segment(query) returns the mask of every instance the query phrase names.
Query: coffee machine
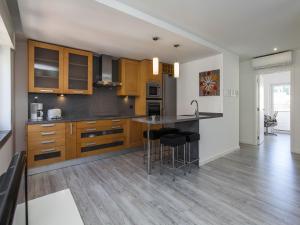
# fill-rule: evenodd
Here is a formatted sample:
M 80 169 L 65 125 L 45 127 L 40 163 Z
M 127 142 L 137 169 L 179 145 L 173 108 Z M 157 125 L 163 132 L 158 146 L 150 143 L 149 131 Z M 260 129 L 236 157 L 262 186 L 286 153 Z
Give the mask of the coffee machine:
M 31 119 L 32 120 L 36 121 L 40 121 L 43 120 L 43 104 L 41 103 L 31 103 L 30 107 Z

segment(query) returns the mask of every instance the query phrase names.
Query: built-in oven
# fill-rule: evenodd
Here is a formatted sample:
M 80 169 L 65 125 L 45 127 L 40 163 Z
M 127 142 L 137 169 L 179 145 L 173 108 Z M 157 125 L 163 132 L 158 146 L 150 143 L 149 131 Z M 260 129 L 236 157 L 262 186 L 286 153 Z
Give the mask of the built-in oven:
M 160 83 L 152 82 L 148 82 L 147 85 L 147 98 L 149 99 L 158 98 L 162 98 L 161 86 Z
M 146 103 L 147 116 L 153 116 L 151 115 L 160 116 L 162 115 L 162 100 L 158 99 L 154 100 L 147 100 Z

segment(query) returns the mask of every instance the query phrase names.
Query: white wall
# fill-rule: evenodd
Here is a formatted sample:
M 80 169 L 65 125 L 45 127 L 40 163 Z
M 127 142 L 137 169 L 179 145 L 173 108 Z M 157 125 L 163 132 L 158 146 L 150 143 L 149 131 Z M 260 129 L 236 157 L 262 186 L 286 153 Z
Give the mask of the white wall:
M 291 126 L 292 132 L 294 133 L 292 141 L 292 151 L 300 154 L 300 138 L 299 140 L 300 134 L 300 116 L 299 118 L 300 112 L 300 49 L 297 49 L 299 50 L 293 52 L 293 60 L 294 62 L 292 74 L 292 78 L 291 85 L 293 85 L 293 87 L 294 93 L 292 93 L 294 97 L 292 101 L 292 108 L 294 109 L 294 113 L 290 114 L 293 118 L 294 122 Z
M 15 145 L 16 151 L 26 150 L 26 131 L 25 126 L 28 116 L 28 94 L 27 96 L 28 88 L 28 77 L 27 54 L 27 40 L 23 39 L 18 39 L 16 42 L 15 65 L 15 113 L 14 117 L 15 121 Z
M 228 53 L 224 53 L 219 55 L 182 64 L 180 68 L 180 77 L 177 82 L 177 114 L 188 114 L 194 112 L 194 105 L 193 107 L 189 105 L 192 99 L 198 99 L 200 111 L 213 112 L 223 112 L 223 117 L 214 119 L 200 120 L 199 128 L 200 130 L 201 139 L 199 143 L 200 155 L 200 164 L 203 164 L 239 148 L 239 100 L 238 96 L 231 97 L 223 96 L 223 93 L 230 89 L 239 90 L 239 60 L 238 56 Z M 213 69 L 221 69 L 221 96 L 217 97 L 199 97 L 199 72 L 200 72 Z
M 294 115 L 291 111 L 291 116 L 294 121 L 291 125 L 292 139 L 292 151 L 296 153 L 300 153 L 300 138 L 296 138 L 300 136 L 300 116 L 296 116 L 300 114 L 300 49 L 293 51 L 293 65 L 289 67 L 277 68 L 261 71 L 255 71 L 251 66 L 251 61 L 241 62 L 240 65 L 240 143 L 256 144 L 256 133 L 255 131 L 256 127 L 255 104 L 256 93 L 255 88 L 256 74 L 269 73 L 277 71 L 275 70 L 280 70 L 284 71 L 290 69 L 292 70 L 291 77 L 291 85 L 294 93 L 291 93 L 291 109 L 294 109 Z
M 255 101 L 256 93 L 254 88 L 256 84 L 255 73 L 251 65 L 251 61 L 248 61 L 240 63 L 240 85 L 239 83 L 240 91 L 240 96 L 239 94 L 240 100 L 239 108 L 240 114 L 240 142 L 243 143 L 256 145 L 257 141 L 255 131 L 256 127 L 255 120 L 256 120 L 255 113 L 256 106 Z
M 6 0 L 0 0 L 0 45 L 4 45 L 13 48 L 14 46 L 14 37 L 15 35 L 14 28 L 10 13 L 7 5 Z
M 193 61 L 186 63 L 180 65 L 180 76 L 178 80 L 177 93 L 177 100 L 180 104 L 180 106 L 177 105 L 177 114 L 194 114 L 195 106 L 191 107 L 190 103 L 192 99 L 197 99 L 199 104 L 199 112 L 223 112 L 223 100 L 222 96 L 217 96 L 199 97 L 199 72 L 202 72 L 211 70 L 220 69 L 220 83 L 222 84 L 223 75 L 222 58 L 222 54 L 210 57 L 203 59 Z M 221 85 L 220 93 L 223 93 L 223 86 Z M 185 94 L 178 94 L 183 93 Z
M 13 137 L 11 136 L 0 150 L 0 175 L 4 173 L 7 169 L 11 160 L 13 153 L 12 148 L 13 150 Z

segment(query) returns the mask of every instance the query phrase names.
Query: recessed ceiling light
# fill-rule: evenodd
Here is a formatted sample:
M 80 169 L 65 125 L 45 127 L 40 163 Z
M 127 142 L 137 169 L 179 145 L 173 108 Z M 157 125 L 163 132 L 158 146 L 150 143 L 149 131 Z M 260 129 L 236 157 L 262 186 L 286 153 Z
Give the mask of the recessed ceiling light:
M 273 51 L 275 51 L 275 53 L 278 49 L 276 46 L 274 49 L 273 47 Z

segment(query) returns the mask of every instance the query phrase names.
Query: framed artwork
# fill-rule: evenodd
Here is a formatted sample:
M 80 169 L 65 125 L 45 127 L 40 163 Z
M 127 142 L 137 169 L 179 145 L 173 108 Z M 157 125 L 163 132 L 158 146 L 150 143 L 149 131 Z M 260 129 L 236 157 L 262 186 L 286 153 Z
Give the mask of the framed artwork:
M 220 71 L 219 69 L 217 70 L 213 70 L 199 73 L 199 96 L 220 96 Z

